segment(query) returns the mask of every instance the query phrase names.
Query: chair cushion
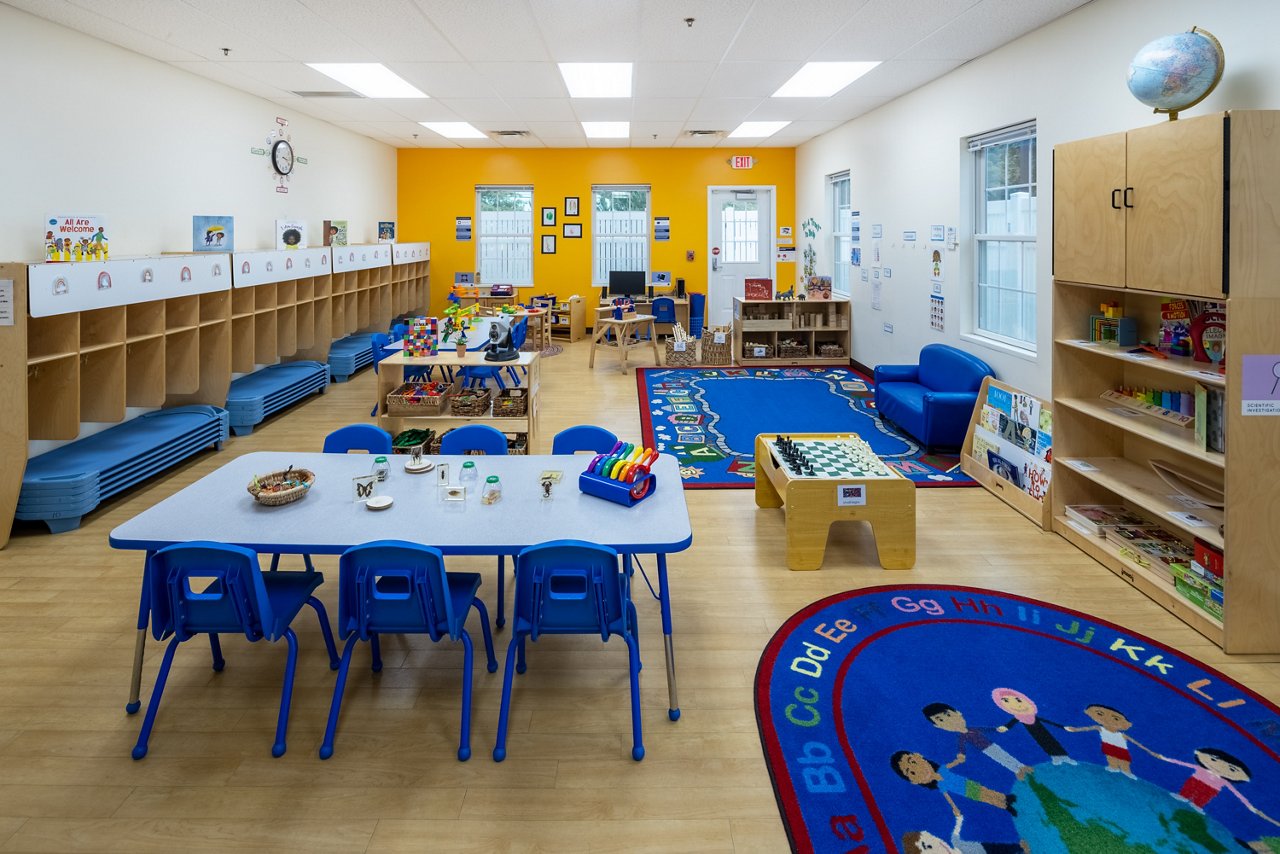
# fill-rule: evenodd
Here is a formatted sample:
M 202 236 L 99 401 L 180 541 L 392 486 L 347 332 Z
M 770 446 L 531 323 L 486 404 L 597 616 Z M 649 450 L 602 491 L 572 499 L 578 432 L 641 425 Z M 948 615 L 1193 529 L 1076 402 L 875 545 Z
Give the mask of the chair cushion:
M 926 421 L 924 395 L 930 390 L 919 384 L 906 382 L 885 382 L 876 387 L 876 400 L 879 414 L 898 425 L 917 438 L 924 439 L 924 430 Z

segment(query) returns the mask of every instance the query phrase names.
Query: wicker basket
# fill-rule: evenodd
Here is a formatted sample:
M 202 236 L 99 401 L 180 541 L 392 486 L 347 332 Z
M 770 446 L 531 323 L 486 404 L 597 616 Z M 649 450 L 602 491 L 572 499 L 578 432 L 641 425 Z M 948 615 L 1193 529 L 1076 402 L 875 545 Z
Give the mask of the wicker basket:
M 744 341 L 743 346 L 742 359 L 747 360 L 769 359 L 773 357 L 774 350 L 773 345 L 748 341 Z M 757 354 L 757 350 L 762 351 Z
M 826 358 L 842 358 L 846 355 L 845 348 L 838 344 L 829 343 L 819 345 L 818 352 L 821 357 Z
M 475 389 L 462 389 L 450 395 L 450 415 L 464 417 L 479 417 L 489 415 L 491 403 L 491 392 L 487 387 Z
M 411 382 L 402 384 L 387 395 L 387 415 L 394 417 L 406 417 L 438 415 L 442 413 L 450 388 L 448 384 L 439 382 Z
M 669 366 L 687 366 L 697 364 L 697 342 L 693 339 L 686 340 L 684 350 L 676 350 L 676 341 L 669 339 L 665 343 L 665 364 Z
M 729 365 L 732 361 L 732 330 L 731 326 L 712 327 L 704 332 L 700 342 L 701 358 L 701 363 L 705 365 Z M 723 339 L 722 343 L 716 343 L 715 338 L 717 334 L 722 335 Z
M 807 358 L 810 354 L 808 346 L 798 341 L 792 340 L 781 340 L 778 345 L 778 352 L 779 358 L 795 359 L 798 358 Z
M 528 397 L 527 390 L 523 388 L 503 389 L 493 401 L 493 417 L 522 417 L 527 414 L 528 404 Z
M 430 429 L 410 429 L 398 433 L 393 442 L 393 454 L 409 454 L 414 446 L 422 445 L 425 453 L 430 452 L 430 448 L 435 439 L 435 431 Z
M 315 481 L 315 474 L 309 470 L 291 468 L 287 470 L 273 472 L 266 475 L 256 477 L 247 486 L 248 491 L 258 503 L 269 506 L 283 505 L 304 498 Z

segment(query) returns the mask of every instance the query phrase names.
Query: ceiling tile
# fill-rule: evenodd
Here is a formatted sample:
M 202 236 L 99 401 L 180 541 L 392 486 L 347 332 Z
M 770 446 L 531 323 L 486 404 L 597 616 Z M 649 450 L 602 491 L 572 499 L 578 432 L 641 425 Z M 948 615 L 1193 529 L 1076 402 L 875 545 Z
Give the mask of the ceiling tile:
M 576 117 L 582 121 L 631 121 L 633 104 L 632 99 L 570 99 L 569 103 Z
M 528 0 L 542 37 L 553 62 L 634 61 L 640 57 L 639 25 L 641 14 L 641 0 Z
M 585 140 L 585 135 L 580 124 L 576 121 L 570 122 L 553 122 L 531 121 L 527 123 L 527 128 L 535 135 L 545 140 L 550 138 L 561 139 L 574 139 Z
M 751 7 L 725 58 L 732 61 L 751 60 L 764 56 L 780 60 L 806 61 L 817 47 L 826 41 L 834 29 L 841 27 L 868 0 L 769 0 L 769 2 L 756 2 Z M 910 10 L 904 10 L 904 14 L 910 14 Z
M 631 125 L 631 134 L 634 139 L 643 137 L 648 138 L 655 134 L 661 137 L 675 138 L 684 130 L 684 122 L 636 122 Z
M 636 98 L 691 98 L 701 95 L 716 69 L 716 62 L 663 62 L 643 61 L 637 63 L 633 71 L 633 93 Z
M 377 102 L 404 118 L 415 123 L 423 121 L 464 121 L 461 117 L 444 103 L 435 99 L 379 99 Z
M 967 60 L 989 52 L 1087 2 L 1087 0 L 1048 0 L 1036 3 L 1027 3 L 1022 0 L 984 0 L 902 53 L 902 58 L 935 60 L 942 59 Z
M 634 121 L 683 121 L 687 119 L 697 101 L 693 98 L 683 99 L 645 98 L 635 100 L 632 107 L 632 117 Z
M 539 137 L 548 148 L 586 148 L 586 141 L 585 137 Z
M 506 101 L 497 98 L 487 99 L 471 99 L 439 99 L 441 103 L 459 116 L 461 120 L 468 121 L 472 123 L 482 122 L 506 121 L 521 118 Z
M 543 148 L 547 147 L 540 139 L 535 136 L 527 136 L 525 137 L 501 137 L 496 140 L 501 147 L 508 148 Z
M 556 65 L 549 63 L 523 62 L 471 62 L 475 72 L 497 90 L 503 98 L 543 98 L 568 97 L 568 91 Z
M 175 67 L 207 78 L 229 87 L 268 99 L 293 96 L 292 91 L 275 85 L 271 85 L 256 78 L 243 74 L 234 64 L 203 60 L 191 62 L 172 62 Z
M 212 61 L 208 64 L 219 66 L 240 75 L 287 92 L 308 91 L 341 92 L 351 92 L 348 87 L 300 62 L 295 61 L 265 62 L 236 61 L 220 58 Z
M 234 19 L 211 15 L 184 2 L 153 3 L 148 0 L 78 0 L 75 5 L 97 12 L 147 35 L 164 41 L 207 59 L 222 58 L 222 48 L 230 48 L 235 56 L 249 60 L 276 61 L 290 59 L 288 55 L 269 43 L 227 22 Z
M 687 60 L 692 56 L 718 61 L 724 57 L 739 29 L 741 19 L 736 12 L 746 5 L 736 0 L 644 0 L 644 14 L 640 22 L 640 56 L 647 60 Z M 683 20 L 690 17 L 695 19 L 693 26 L 687 26 Z
M 327 98 L 325 99 L 298 99 L 304 102 L 322 102 L 322 107 L 338 120 L 347 121 L 403 121 L 404 117 L 385 106 L 379 100 L 367 99 L 343 99 Z
M 104 16 L 90 8 L 86 8 L 55 0 L 6 0 L 9 5 L 60 25 L 161 61 L 193 61 L 203 59 L 200 55 L 164 40 L 141 32 L 136 29 Z
M 920 61 L 894 60 L 880 65 L 839 93 L 833 96 L 833 100 L 845 96 L 853 98 L 885 96 L 896 97 L 911 91 L 945 74 L 962 64 L 964 60 Z
M 455 50 L 472 60 L 496 57 L 509 61 L 548 61 L 550 57 L 530 8 L 523 0 L 414 0 L 415 4 L 435 27 L 442 32 Z M 482 1 L 483 11 L 477 10 Z
M 861 60 L 886 60 L 895 57 L 933 32 L 944 26 L 980 0 L 911 0 L 908 9 L 902 0 L 868 0 L 842 28 L 838 28 L 809 58 L 816 61 Z
M 587 147 L 594 148 L 630 148 L 630 139 L 595 139 L 587 138 Z
M 703 91 L 704 97 L 769 97 L 801 67 L 801 62 L 747 61 L 720 63 Z
M 570 99 L 566 98 L 508 98 L 504 100 L 515 118 L 527 121 L 546 121 L 567 122 L 578 121 Z
M 500 94 L 489 82 L 479 75 L 465 62 L 452 63 L 442 62 L 396 62 L 388 67 L 434 99 L 449 98 L 499 98 Z
M 349 37 L 349 30 L 295 0 L 272 0 L 268 4 L 257 0 L 220 0 L 215 4 L 203 4 L 195 0 L 183 0 L 184 4 L 204 15 L 209 10 L 208 18 L 232 28 L 244 38 L 259 40 L 285 56 L 303 62 L 378 62 L 379 53 L 362 46 Z M 181 5 L 173 2 L 158 3 L 140 0 L 151 9 Z M 233 51 L 232 59 L 240 52 Z
M 719 129 L 732 130 L 735 125 L 745 119 L 760 103 L 761 98 L 701 98 L 694 106 L 686 123 L 691 126 L 706 126 L 715 125 Z
M 303 4 L 339 32 L 344 34 L 354 43 L 362 46 L 384 63 L 419 60 L 427 56 L 438 62 L 460 61 L 463 57 L 426 18 L 411 0 L 377 0 L 377 4 L 353 3 L 349 0 L 300 0 Z
M 866 97 L 848 93 L 840 93 L 839 95 L 815 105 L 808 105 L 802 119 L 817 121 L 835 121 L 842 123 L 877 108 L 890 100 L 888 96 L 874 97 Z

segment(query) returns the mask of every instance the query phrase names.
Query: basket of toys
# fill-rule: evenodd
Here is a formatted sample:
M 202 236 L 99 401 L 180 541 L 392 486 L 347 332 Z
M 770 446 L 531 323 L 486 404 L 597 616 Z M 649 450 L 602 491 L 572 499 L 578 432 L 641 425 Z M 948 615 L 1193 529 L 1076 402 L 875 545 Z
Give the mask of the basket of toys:
M 387 395 L 387 415 L 394 417 L 408 417 L 441 414 L 450 388 L 446 382 L 405 382 Z
M 730 365 L 732 358 L 732 331 L 731 326 L 717 326 L 705 331 L 701 340 L 701 363 L 705 365 Z
M 843 358 L 846 354 L 845 349 L 842 345 L 834 343 L 825 343 L 819 345 L 818 350 L 819 355 L 824 358 Z
M 681 324 L 677 322 L 672 327 L 672 337 L 667 340 L 665 346 L 665 364 L 669 366 L 687 366 L 697 364 L 697 340 L 688 335 Z
M 424 447 L 424 452 L 428 452 L 435 437 L 435 431 L 430 429 L 412 429 L 402 431 L 396 435 L 393 441 L 393 454 L 410 454 L 413 448 L 420 445 Z
M 290 468 L 255 477 L 246 487 L 256 502 L 269 506 L 276 506 L 290 503 L 305 497 L 315 480 L 315 474 L 309 470 Z
M 742 358 L 746 360 L 757 359 L 769 359 L 773 357 L 774 348 L 771 344 L 755 341 L 744 341 L 743 345 Z
M 477 417 L 489 415 L 491 400 L 491 391 L 486 387 L 469 389 L 461 389 L 450 395 L 450 415 L 465 417 Z
M 794 339 L 779 339 L 778 344 L 778 352 L 779 358 L 805 358 L 810 355 L 808 347 L 804 342 Z
M 527 390 L 523 388 L 502 389 L 493 402 L 493 417 L 522 417 L 526 415 L 528 406 L 528 399 Z

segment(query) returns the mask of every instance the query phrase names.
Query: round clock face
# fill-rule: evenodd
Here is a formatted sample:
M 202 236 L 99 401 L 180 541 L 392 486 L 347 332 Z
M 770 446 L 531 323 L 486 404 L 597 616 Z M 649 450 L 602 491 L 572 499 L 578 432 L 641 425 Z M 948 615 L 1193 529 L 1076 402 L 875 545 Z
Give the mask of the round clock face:
M 294 165 L 294 153 L 291 144 L 285 140 L 277 140 L 271 148 L 271 161 L 274 168 L 280 175 L 289 175 Z

